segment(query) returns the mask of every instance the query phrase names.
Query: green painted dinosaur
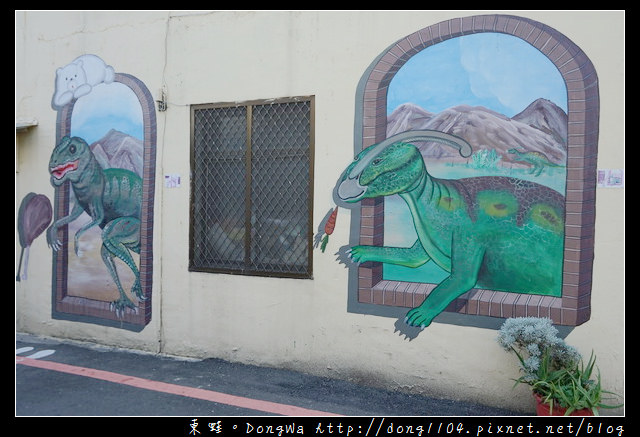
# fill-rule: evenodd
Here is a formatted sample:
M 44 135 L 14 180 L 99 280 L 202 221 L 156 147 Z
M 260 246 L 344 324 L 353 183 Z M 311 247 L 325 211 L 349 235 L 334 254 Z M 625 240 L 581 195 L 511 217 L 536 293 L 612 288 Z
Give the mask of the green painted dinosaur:
M 514 148 L 508 149 L 508 153 L 516 155 L 515 160 L 518 161 L 526 162 L 532 165 L 530 173 L 531 174 L 535 173 L 536 178 L 542 173 L 546 167 L 563 167 L 562 165 L 556 164 L 550 161 L 548 157 L 543 153 L 534 151 L 526 152 L 519 151 Z
M 337 198 L 349 204 L 363 199 L 398 194 L 409 206 L 418 240 L 409 248 L 358 245 L 351 248 L 350 256 L 353 261 L 360 263 L 371 261 L 414 267 L 432 261 L 451 274 L 433 289 L 422 304 L 407 313 L 406 321 L 409 325 L 425 327 L 456 298 L 475 287 L 514 292 L 557 296 L 561 295 L 564 230 L 564 197 L 546 186 L 515 178 L 486 176 L 452 180 L 434 178 L 428 173 L 421 152 L 410 142 L 421 141 L 434 141 L 446 143 L 459 149 L 462 156 L 471 156 L 471 146 L 461 138 L 435 131 L 414 131 L 399 134 L 363 150 L 347 168 L 336 187 Z
M 144 300 L 138 270 L 130 252 L 140 253 L 140 222 L 142 202 L 142 179 L 135 173 L 126 169 L 114 168 L 102 169 L 87 143 L 82 138 L 65 136 L 53 150 L 49 163 L 50 181 L 55 188 L 69 181 L 75 195 L 76 201 L 70 214 L 53 222 L 47 231 L 47 243 L 56 252 L 62 245 L 58 238 L 58 229 L 78 218 L 84 210 L 92 220 L 80 228 L 74 236 L 74 251 L 79 257 L 79 238 L 86 231 L 96 225 L 102 229 L 102 239 L 101 256 L 120 293 L 120 298 L 110 305 L 120 317 L 127 307 L 137 311 L 136 306 L 125 293 L 118 276 L 114 258 L 119 258 L 134 272 L 135 279 L 131 292 L 139 299 Z

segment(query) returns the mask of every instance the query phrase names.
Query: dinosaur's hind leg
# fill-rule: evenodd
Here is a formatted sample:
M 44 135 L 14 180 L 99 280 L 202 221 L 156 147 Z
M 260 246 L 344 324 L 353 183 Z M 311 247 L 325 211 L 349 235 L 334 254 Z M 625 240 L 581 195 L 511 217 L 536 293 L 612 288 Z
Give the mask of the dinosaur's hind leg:
M 114 259 L 119 258 L 131 269 L 135 277 L 134 283 L 131 291 L 134 296 L 143 301 L 145 298 L 142 292 L 139 275 L 139 271 L 131 255 L 130 250 L 139 254 L 140 248 L 140 222 L 137 218 L 131 217 L 120 217 L 108 223 L 103 230 L 103 244 L 101 249 L 101 253 L 103 260 L 117 287 L 120 294 L 120 298 L 112 303 L 112 307 L 120 316 L 127 307 L 136 311 L 137 307 L 125 293 L 118 275 Z

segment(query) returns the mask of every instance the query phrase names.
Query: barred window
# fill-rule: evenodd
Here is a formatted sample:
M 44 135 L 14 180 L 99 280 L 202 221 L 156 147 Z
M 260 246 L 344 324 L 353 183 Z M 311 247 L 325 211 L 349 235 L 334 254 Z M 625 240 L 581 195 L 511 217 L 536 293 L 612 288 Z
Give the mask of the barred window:
M 312 249 L 313 125 L 314 103 L 313 96 L 265 101 L 227 104 L 195 105 L 191 106 L 191 201 L 189 270 L 196 271 L 307 278 L 312 275 Z

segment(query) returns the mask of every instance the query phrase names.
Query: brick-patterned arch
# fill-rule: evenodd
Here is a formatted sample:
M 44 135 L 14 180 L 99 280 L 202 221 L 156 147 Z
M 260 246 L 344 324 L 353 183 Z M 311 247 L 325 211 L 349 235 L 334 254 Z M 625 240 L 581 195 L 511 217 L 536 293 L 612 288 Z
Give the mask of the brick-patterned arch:
M 355 149 L 363 149 L 386 138 L 387 116 L 387 89 L 395 74 L 414 55 L 428 47 L 451 38 L 482 32 L 504 33 L 523 39 L 544 54 L 558 69 L 565 81 L 568 93 L 568 137 L 565 240 L 562 297 L 554 297 L 475 289 L 465 294 L 450 304 L 446 311 L 468 314 L 498 317 L 534 316 L 549 317 L 557 324 L 575 326 L 589 320 L 594 239 L 595 211 L 596 164 L 599 122 L 599 102 L 598 79 L 593 65 L 584 53 L 564 35 L 544 24 L 522 17 L 502 15 L 482 15 L 447 20 L 422 29 L 396 42 L 381 54 L 369 67 L 360 81 L 356 98 Z M 365 263 L 358 268 L 357 302 L 361 303 L 411 307 L 419 305 L 436 285 L 383 280 L 381 263 Z M 384 233 L 384 198 L 364 200 L 360 207 L 359 244 L 382 245 Z
M 122 318 L 118 318 L 107 302 L 69 295 L 67 291 L 68 256 L 69 244 L 64 244 L 60 251 L 53 251 L 53 278 L 52 315 L 53 319 L 61 319 L 88 322 L 136 331 L 142 330 L 151 320 L 151 303 L 153 272 L 153 219 L 155 186 L 156 134 L 156 118 L 154 100 L 150 92 L 140 80 L 128 74 L 116 73 L 114 82 L 126 85 L 137 97 L 142 109 L 143 127 L 143 186 L 142 211 L 140 233 L 141 242 L 139 271 L 142 291 L 146 299 L 141 304 L 137 314 L 126 310 Z M 66 135 L 71 134 L 71 119 L 76 99 L 58 110 L 56 144 Z M 54 219 L 69 215 L 70 192 L 69 185 L 65 184 L 55 189 L 54 210 Z M 61 228 L 64 241 L 68 242 L 68 227 Z

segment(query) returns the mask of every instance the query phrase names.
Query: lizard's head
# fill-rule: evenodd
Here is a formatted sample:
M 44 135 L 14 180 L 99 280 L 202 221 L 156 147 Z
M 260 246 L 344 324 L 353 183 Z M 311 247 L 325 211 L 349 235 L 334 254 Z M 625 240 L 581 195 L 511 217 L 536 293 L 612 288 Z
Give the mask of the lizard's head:
M 49 171 L 51 175 L 51 184 L 54 186 L 60 186 L 67 180 L 76 181 L 90 157 L 91 152 L 88 145 L 82 138 L 65 136 L 53 150 L 49 163 Z
M 351 203 L 359 201 L 363 199 L 408 192 L 417 187 L 419 183 L 427 174 L 422 154 L 411 142 L 422 141 L 431 141 L 442 142 L 455 147 L 459 150 L 462 156 L 471 156 L 471 146 L 461 138 L 448 134 L 436 131 L 413 131 L 399 134 L 389 138 L 360 152 L 344 172 L 336 189 L 337 197 L 344 202 Z
M 426 171 L 423 159 L 420 152 L 413 144 L 397 142 L 375 151 L 375 146 L 363 150 L 347 168 L 336 192 L 341 200 L 351 203 L 367 198 L 396 194 L 411 189 Z

